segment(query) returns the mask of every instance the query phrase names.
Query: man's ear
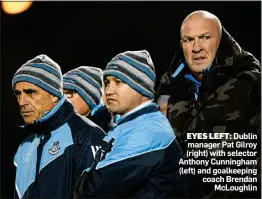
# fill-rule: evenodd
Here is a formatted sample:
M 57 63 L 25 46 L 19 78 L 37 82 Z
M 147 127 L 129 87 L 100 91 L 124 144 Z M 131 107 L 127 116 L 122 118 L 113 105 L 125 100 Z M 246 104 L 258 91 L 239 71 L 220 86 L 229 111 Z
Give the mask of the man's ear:
M 180 40 L 180 45 L 182 48 L 182 40 Z
M 52 101 L 55 105 L 59 100 L 57 96 L 53 96 L 52 99 Z

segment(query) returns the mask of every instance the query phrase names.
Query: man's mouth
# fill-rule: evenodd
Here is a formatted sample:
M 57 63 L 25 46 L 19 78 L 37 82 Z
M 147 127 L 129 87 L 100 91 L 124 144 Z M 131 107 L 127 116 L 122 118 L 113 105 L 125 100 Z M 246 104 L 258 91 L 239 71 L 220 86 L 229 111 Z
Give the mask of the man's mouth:
M 112 98 L 111 98 L 107 99 L 108 104 L 109 103 L 116 102 L 118 101 Z
M 197 57 L 193 59 L 193 60 L 197 61 L 207 59 L 204 57 Z
M 20 113 L 24 116 L 27 116 L 33 113 L 33 111 L 23 111 Z

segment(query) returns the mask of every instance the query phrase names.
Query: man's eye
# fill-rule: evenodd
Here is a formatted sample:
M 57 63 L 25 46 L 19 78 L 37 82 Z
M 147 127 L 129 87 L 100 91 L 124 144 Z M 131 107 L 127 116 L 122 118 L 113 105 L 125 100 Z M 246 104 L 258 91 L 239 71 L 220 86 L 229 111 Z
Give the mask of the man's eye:
M 27 90 L 24 92 L 28 95 L 32 95 L 37 93 L 37 91 L 33 90 L 29 89 L 31 90 Z
M 184 40 L 183 38 L 183 43 L 188 43 L 192 41 L 192 39 L 190 38 L 185 38 Z
M 200 36 L 200 40 L 201 39 L 205 40 L 210 39 L 210 36 Z
M 14 93 L 17 97 L 18 96 L 22 93 L 18 91 L 14 91 Z
M 117 84 L 121 84 L 123 82 L 120 80 L 115 80 L 116 85 Z

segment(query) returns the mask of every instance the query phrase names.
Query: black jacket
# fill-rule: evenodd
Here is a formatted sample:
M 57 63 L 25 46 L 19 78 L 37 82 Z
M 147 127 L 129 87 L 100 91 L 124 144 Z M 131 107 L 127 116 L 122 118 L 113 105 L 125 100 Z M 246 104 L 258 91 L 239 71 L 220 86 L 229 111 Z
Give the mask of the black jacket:
M 97 109 L 93 115 L 88 116 L 88 118 L 104 130 L 105 133 L 107 133 L 113 125 L 112 118 L 112 116 L 108 109 L 105 105 L 102 105 L 98 110 Z
M 14 163 L 16 167 L 16 179 L 15 186 L 16 188 L 15 197 L 24 198 L 68 198 L 72 197 L 72 190 L 78 178 L 80 177 L 83 170 L 90 166 L 94 158 L 95 152 L 100 144 L 105 134 L 101 129 L 88 119 L 76 114 L 70 102 L 64 97 L 63 97 L 53 110 L 34 124 L 32 125 L 27 125 L 20 130 L 31 133 L 31 136 L 22 142 L 19 147 L 14 159 Z
M 232 138 L 235 132 L 241 135 L 245 133 L 252 133 L 258 135 L 257 139 L 252 140 L 246 139 L 243 141 L 259 144 L 255 150 L 259 153 L 254 157 L 244 157 L 246 159 L 250 158 L 256 160 L 259 164 L 260 150 L 260 129 L 261 95 L 260 91 L 261 77 L 261 71 L 260 64 L 256 58 L 251 54 L 243 50 L 223 27 L 221 42 L 212 65 L 203 75 L 203 79 L 198 91 L 195 83 L 188 80 L 185 75 L 190 73 L 186 65 L 175 77 L 171 77 L 180 65 L 185 62 L 182 49 L 176 54 L 168 71 L 162 77 L 158 95 L 170 95 L 168 102 L 167 116 L 180 142 L 185 158 L 189 158 L 186 153 L 189 149 L 188 142 L 206 142 L 206 143 L 226 141 L 225 137 L 218 140 L 204 139 L 196 139 L 190 140 L 186 138 L 189 133 L 229 133 Z M 260 194 L 260 183 L 252 183 L 257 186 L 258 192 L 242 192 L 244 193 L 225 191 L 214 191 L 214 183 L 202 183 L 203 176 L 199 175 L 193 176 L 189 175 L 189 191 L 190 197 L 197 198 L 205 197 L 210 198 L 224 198 L 245 197 L 249 198 L 256 197 Z M 211 160 L 212 158 L 221 159 L 239 159 L 243 157 L 210 157 L 210 154 L 207 159 Z M 235 151 L 237 147 L 229 148 L 224 147 L 222 150 L 226 152 L 231 151 Z M 229 187 L 240 183 L 227 183 Z M 195 98 L 195 93 L 199 94 L 197 100 Z M 208 154 L 215 149 L 208 149 Z M 243 165 L 239 168 L 246 168 Z M 239 141 L 239 138 L 233 141 Z

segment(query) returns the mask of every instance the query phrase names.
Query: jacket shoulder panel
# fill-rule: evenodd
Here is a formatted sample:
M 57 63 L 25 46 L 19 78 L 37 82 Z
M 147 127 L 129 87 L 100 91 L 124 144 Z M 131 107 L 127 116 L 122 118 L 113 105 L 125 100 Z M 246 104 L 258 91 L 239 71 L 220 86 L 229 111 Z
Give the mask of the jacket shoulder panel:
M 16 187 L 18 195 L 22 196 L 30 185 L 35 181 L 36 170 L 37 152 L 37 148 L 41 138 L 36 136 L 32 142 L 27 141 L 22 144 L 19 148 L 17 153 L 15 156 L 15 165 L 17 166 L 16 177 Z M 67 123 L 60 127 L 51 133 L 51 137 L 46 143 L 43 148 L 40 165 L 39 172 L 49 164 L 55 160 L 60 156 L 64 154 L 65 150 L 68 146 L 73 145 L 72 135 L 71 134 L 71 130 Z
M 130 158 L 134 157 L 154 151 L 164 149 L 168 147 L 172 142 L 175 138 L 174 133 L 169 123 L 163 114 L 158 112 L 140 116 L 133 120 L 122 124 L 111 131 L 107 135 L 104 140 L 108 142 L 113 138 L 116 140 L 113 143 L 112 151 L 107 154 L 105 159 L 98 163 L 96 169 L 98 169 L 120 161 Z
M 41 161 L 40 166 L 40 171 L 47 165 L 53 161 L 60 156 L 64 154 L 66 148 L 74 144 L 72 137 L 71 130 L 68 124 L 67 123 L 65 124 L 54 131 L 52 133 L 51 137 L 45 145 L 43 149 Z

